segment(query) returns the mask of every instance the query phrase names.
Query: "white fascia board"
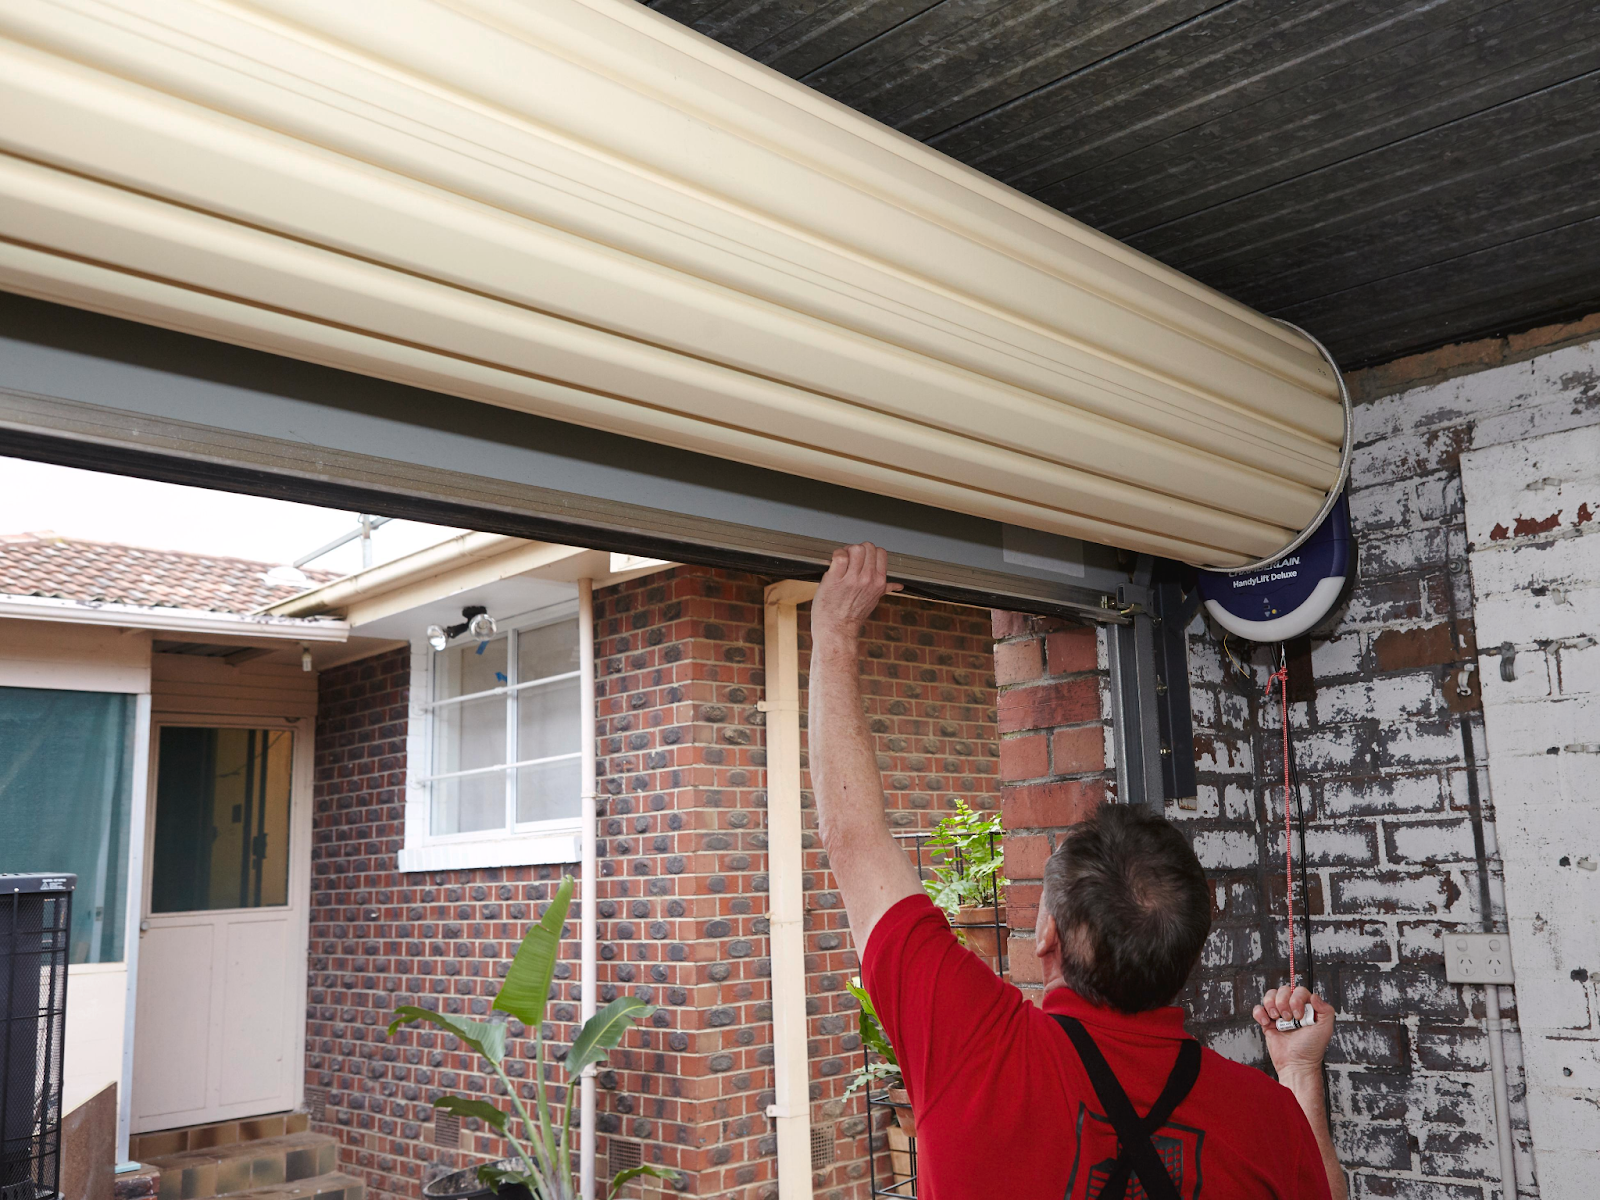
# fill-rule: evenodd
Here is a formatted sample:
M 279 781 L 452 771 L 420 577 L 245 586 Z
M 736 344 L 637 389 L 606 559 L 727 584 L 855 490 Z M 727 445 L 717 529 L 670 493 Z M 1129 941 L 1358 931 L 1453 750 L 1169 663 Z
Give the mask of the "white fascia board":
M 174 608 L 160 608 L 111 603 L 94 603 L 46 597 L 0 596 L 0 618 L 13 618 L 203 635 L 210 634 L 256 639 L 266 638 L 300 642 L 345 642 L 349 636 L 348 622 L 326 619 L 304 619 Z

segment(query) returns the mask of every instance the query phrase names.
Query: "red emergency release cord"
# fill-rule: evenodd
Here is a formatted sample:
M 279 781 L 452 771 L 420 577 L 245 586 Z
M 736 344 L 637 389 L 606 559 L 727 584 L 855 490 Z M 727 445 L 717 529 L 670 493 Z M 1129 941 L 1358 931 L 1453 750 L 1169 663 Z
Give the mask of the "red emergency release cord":
M 1285 657 L 1280 654 L 1278 669 L 1269 676 L 1265 692 L 1265 699 L 1270 700 L 1274 685 L 1278 686 L 1281 701 L 1285 830 L 1286 842 L 1285 849 L 1286 865 L 1285 870 L 1288 925 L 1288 952 L 1289 984 L 1292 989 L 1297 983 L 1296 960 L 1296 940 L 1294 918 L 1294 887 L 1292 854 L 1293 842 L 1289 732 L 1289 702 L 1287 692 L 1288 675 Z

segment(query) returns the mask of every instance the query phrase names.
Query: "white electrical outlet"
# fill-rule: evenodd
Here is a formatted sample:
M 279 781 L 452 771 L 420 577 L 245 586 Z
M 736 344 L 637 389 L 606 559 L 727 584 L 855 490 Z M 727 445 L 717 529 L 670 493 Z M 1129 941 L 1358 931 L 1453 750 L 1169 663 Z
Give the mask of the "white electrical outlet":
M 1453 983 L 1510 984 L 1514 982 L 1509 935 L 1502 933 L 1462 933 L 1446 931 L 1443 935 L 1446 980 Z

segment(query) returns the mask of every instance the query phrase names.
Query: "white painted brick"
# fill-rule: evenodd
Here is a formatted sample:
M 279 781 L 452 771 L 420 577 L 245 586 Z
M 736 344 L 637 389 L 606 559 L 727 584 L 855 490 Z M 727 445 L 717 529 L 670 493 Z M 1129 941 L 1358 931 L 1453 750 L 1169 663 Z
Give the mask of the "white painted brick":
M 1357 961 L 1385 962 L 1392 958 L 1391 942 L 1387 927 L 1380 923 L 1363 920 L 1326 921 L 1314 919 L 1311 943 L 1315 955 Z
M 1329 685 L 1318 689 L 1316 696 L 1317 715 L 1321 722 L 1327 724 L 1375 718 L 1386 725 L 1435 715 L 1439 705 L 1438 687 L 1431 674 L 1418 672 L 1412 674 Z
M 1546 755 L 1553 749 L 1558 753 L 1567 745 L 1587 745 L 1600 741 L 1600 694 L 1592 693 L 1569 698 L 1555 698 L 1544 704 L 1506 704 L 1489 710 L 1486 726 L 1492 772 L 1497 759 L 1505 757 Z M 1504 789 L 1497 779 L 1496 792 Z
M 1415 510 L 1416 486 L 1413 480 L 1403 479 L 1369 487 L 1353 488 L 1349 496 L 1350 516 L 1355 526 L 1363 532 L 1404 528 L 1414 523 L 1417 518 Z
M 1474 861 L 1476 852 L 1470 822 L 1464 819 L 1456 819 L 1421 822 L 1384 821 L 1385 857 L 1396 863 L 1454 862 Z
M 1426 726 L 1408 723 L 1386 729 L 1382 732 L 1387 740 L 1388 765 L 1397 768 L 1454 763 L 1460 761 L 1461 745 L 1458 733 L 1453 721 L 1442 721 Z
M 1473 554 L 1473 585 L 1479 597 L 1475 610 L 1479 644 L 1486 647 L 1508 641 L 1573 640 L 1594 635 L 1600 606 L 1600 581 L 1578 579 L 1572 573 L 1562 574 L 1563 566 L 1578 565 L 1594 570 L 1586 556 L 1600 559 L 1600 538 L 1587 537 L 1554 543 L 1550 554 L 1532 565 L 1533 570 L 1550 569 L 1550 574 L 1526 573 L 1513 581 L 1503 578 L 1519 569 L 1510 554 Z M 1535 547 L 1517 553 L 1539 553 Z
M 1430 773 L 1422 775 L 1399 775 L 1355 781 L 1328 781 L 1323 788 L 1323 808 L 1325 816 L 1334 817 L 1370 814 L 1407 814 L 1437 812 L 1443 809 L 1439 775 Z
M 1524 439 L 1462 454 L 1462 480 L 1467 503 L 1467 532 L 1475 547 L 1487 547 L 1510 534 L 1514 541 L 1517 519 L 1536 521 L 1558 518 L 1557 529 L 1577 529 L 1579 504 L 1588 503 L 1592 509 L 1600 498 L 1600 424 L 1600 412 L 1596 412 L 1586 427 L 1574 429 L 1561 436 Z
M 1253 1021 L 1246 1023 L 1241 1022 L 1237 1028 L 1213 1034 L 1209 1040 L 1209 1048 L 1225 1058 L 1248 1065 L 1258 1065 L 1266 1060 L 1265 1048 L 1259 1029 Z
M 1375 537 L 1363 535 L 1360 546 L 1360 570 L 1363 580 L 1421 570 L 1446 560 L 1449 545 L 1447 529 L 1437 527 L 1411 528 L 1401 532 Z
M 1313 826 L 1306 829 L 1306 854 L 1308 865 L 1313 867 L 1332 865 L 1370 865 L 1376 863 L 1378 854 L 1375 830 L 1370 824 L 1337 827 Z M 1269 841 L 1269 853 L 1273 861 L 1281 865 L 1284 854 L 1285 835 L 1280 818 Z M 1297 831 L 1294 848 L 1297 863 L 1300 856 L 1300 845 Z
M 1501 654 L 1480 654 L 1478 661 L 1481 678 L 1481 696 L 1485 706 L 1547 700 L 1554 692 L 1551 664 L 1545 651 L 1537 646 L 1526 643 L 1518 646 L 1513 643 L 1515 654 L 1511 665 L 1515 679 L 1508 681 L 1502 677 L 1502 658 Z M 1491 648 L 1485 643 L 1483 649 Z
M 1361 669 L 1363 649 L 1361 634 L 1350 632 L 1325 640 L 1313 640 L 1311 644 L 1313 674 L 1318 680 L 1357 673 Z
M 1247 784 L 1230 783 L 1222 787 L 1223 811 L 1227 819 L 1238 820 L 1251 819 L 1254 815 L 1254 787 Z
M 1557 644 L 1554 649 L 1558 689 L 1563 696 L 1600 692 L 1600 642 L 1591 637 L 1574 644 Z M 1600 633 L 1600 621 L 1595 632 Z
M 1243 736 L 1208 735 L 1200 732 L 1197 741 L 1196 767 L 1198 771 L 1239 775 L 1254 774 L 1253 754 L 1249 741 Z
M 1254 833 L 1239 831 L 1211 831 L 1199 834 L 1193 839 L 1193 848 L 1202 865 L 1208 869 L 1240 869 L 1253 866 L 1259 861 L 1259 847 Z
M 1600 745 L 1578 751 L 1565 749 L 1553 758 L 1558 778 L 1558 789 L 1563 802 L 1580 807 L 1600 806 Z M 1596 741 L 1600 743 L 1600 731 L 1596 731 Z M 1519 760 L 1519 766 L 1528 760 Z

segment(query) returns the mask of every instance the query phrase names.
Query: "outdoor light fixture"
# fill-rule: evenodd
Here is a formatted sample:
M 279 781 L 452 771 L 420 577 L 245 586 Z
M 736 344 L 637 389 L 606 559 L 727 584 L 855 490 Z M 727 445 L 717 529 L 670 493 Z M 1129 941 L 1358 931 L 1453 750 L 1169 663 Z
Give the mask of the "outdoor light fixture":
M 313 669 L 313 660 L 311 652 L 308 647 L 302 647 L 301 658 L 301 666 L 303 672 L 311 672 Z
M 430 625 L 426 631 L 426 636 L 434 651 L 443 651 L 451 641 L 465 633 L 481 641 L 492 638 L 498 630 L 494 619 L 483 606 L 467 606 L 460 611 L 464 621 L 450 626 Z

